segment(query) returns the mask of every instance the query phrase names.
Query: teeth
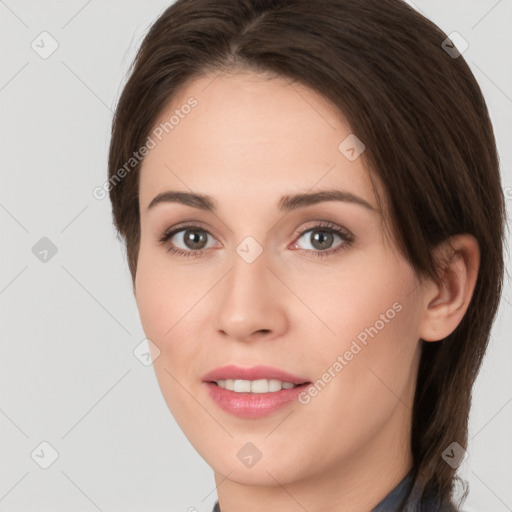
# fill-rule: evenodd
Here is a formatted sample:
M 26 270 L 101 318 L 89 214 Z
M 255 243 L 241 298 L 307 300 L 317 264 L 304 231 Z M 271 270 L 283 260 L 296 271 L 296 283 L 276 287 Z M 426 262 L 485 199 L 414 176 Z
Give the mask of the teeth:
M 239 380 L 227 379 L 217 381 L 217 385 L 222 388 L 236 392 L 264 393 L 275 392 L 285 389 L 290 389 L 296 386 L 295 384 L 272 379 L 261 379 L 252 381 L 246 380 Z

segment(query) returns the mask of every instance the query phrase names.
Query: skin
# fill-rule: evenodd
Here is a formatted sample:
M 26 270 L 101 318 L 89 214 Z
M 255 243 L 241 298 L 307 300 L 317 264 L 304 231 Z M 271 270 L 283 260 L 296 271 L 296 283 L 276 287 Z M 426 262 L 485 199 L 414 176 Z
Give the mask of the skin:
M 440 340 L 454 330 L 466 311 L 476 280 L 480 252 L 476 241 L 467 234 L 452 238 L 454 252 L 441 285 L 419 280 L 411 266 L 384 235 L 383 221 L 388 212 L 379 210 L 361 157 L 351 162 L 337 147 L 351 132 L 349 125 L 325 98 L 300 85 L 247 72 L 202 77 L 187 84 L 162 111 L 159 122 L 164 122 L 193 95 L 199 103 L 144 159 L 140 179 L 141 240 L 135 284 L 136 299 L 144 332 L 156 346 L 154 368 L 167 405 L 188 439 L 214 471 L 222 512 L 275 510 L 319 512 L 372 510 L 397 484 L 413 465 L 409 446 L 411 415 L 421 338 L 430 341 Z M 242 419 L 222 411 L 210 397 L 201 378 L 205 373 L 225 364 L 273 366 L 316 382 L 364 329 L 373 325 L 397 302 L 402 308 L 306 406 L 295 402 L 261 419 Z M 348 202 L 328 201 L 283 213 L 276 207 L 282 195 L 324 189 L 344 190 L 366 200 L 376 211 Z M 329 221 L 351 232 L 354 242 L 322 258 L 313 255 L 323 251 L 312 243 L 313 230 L 299 236 L 296 230 L 316 227 L 319 221 Z M 194 251 L 179 232 L 164 246 L 158 242 L 164 231 L 185 221 L 200 225 L 209 243 L 202 256 L 186 257 L 167 252 L 172 244 L 185 251 Z M 212 195 L 219 207 L 215 214 L 178 203 L 161 203 L 148 210 L 152 198 L 168 189 Z M 236 253 L 236 248 L 247 236 L 255 238 L 263 252 L 250 264 Z M 250 469 L 240 462 L 236 453 L 249 441 L 261 451 L 263 457 Z M 346 242 L 336 235 L 326 250 L 337 249 Z M 439 255 L 447 255 L 447 246 L 439 246 Z

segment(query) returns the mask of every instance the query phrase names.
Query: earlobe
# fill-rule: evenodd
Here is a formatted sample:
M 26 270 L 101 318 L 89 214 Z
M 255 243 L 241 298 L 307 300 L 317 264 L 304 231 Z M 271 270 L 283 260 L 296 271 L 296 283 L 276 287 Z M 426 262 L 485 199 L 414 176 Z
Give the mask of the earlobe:
M 479 245 L 474 236 L 467 234 L 460 234 L 452 237 L 441 244 L 436 250 L 440 279 L 438 284 L 429 281 L 429 286 L 424 288 L 425 292 L 425 307 L 419 334 L 420 338 L 426 341 L 439 341 L 446 337 L 454 331 L 461 321 L 467 310 L 476 285 L 480 260 L 480 252 Z

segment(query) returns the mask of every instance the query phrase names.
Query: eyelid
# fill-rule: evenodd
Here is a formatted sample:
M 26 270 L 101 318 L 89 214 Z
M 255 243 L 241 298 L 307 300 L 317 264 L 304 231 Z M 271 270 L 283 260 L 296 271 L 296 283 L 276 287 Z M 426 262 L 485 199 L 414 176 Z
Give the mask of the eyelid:
M 354 238 L 351 232 L 346 228 L 342 226 L 330 221 L 320 220 L 312 221 L 310 227 L 301 227 L 295 232 L 294 236 L 299 237 L 305 233 L 312 230 L 316 229 L 325 228 L 328 230 L 338 231 L 343 233 L 347 238 Z
M 206 227 L 206 224 L 199 221 L 193 220 L 188 221 L 183 221 L 175 225 L 170 228 L 164 230 L 160 238 L 172 236 L 177 232 L 184 230 L 190 229 L 199 228 L 209 234 L 216 239 L 220 238 L 216 235 L 215 235 L 209 227 Z

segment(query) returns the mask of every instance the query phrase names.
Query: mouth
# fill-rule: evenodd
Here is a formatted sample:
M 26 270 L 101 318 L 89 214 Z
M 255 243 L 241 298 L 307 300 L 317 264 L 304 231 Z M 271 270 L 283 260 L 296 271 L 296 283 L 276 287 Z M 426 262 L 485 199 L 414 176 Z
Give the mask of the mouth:
M 257 418 L 262 417 L 296 401 L 298 397 L 311 383 L 308 379 L 271 367 L 262 366 L 243 368 L 232 365 L 219 368 L 203 376 L 203 382 L 206 386 L 210 396 L 221 409 L 233 415 L 244 418 Z
M 236 392 L 262 393 L 277 392 L 283 389 L 290 389 L 297 386 L 310 383 L 307 379 L 274 367 L 266 366 L 242 367 L 234 365 L 229 365 L 217 368 L 203 376 L 203 382 L 213 383 L 224 389 Z

